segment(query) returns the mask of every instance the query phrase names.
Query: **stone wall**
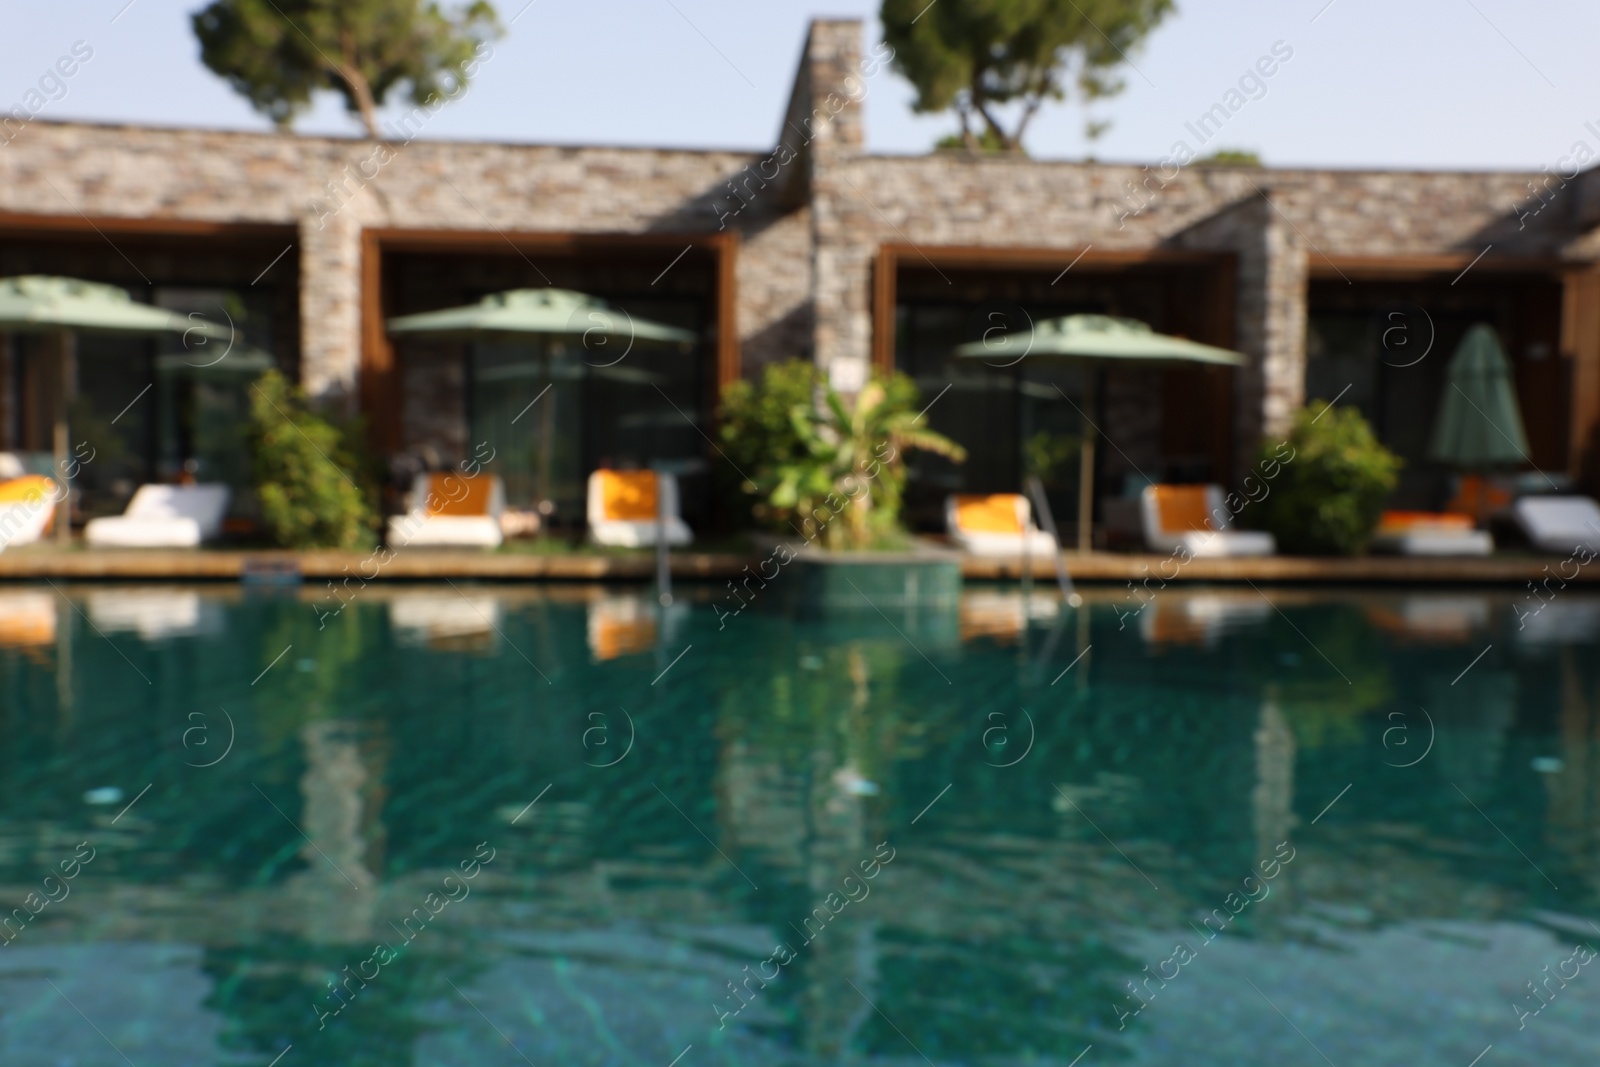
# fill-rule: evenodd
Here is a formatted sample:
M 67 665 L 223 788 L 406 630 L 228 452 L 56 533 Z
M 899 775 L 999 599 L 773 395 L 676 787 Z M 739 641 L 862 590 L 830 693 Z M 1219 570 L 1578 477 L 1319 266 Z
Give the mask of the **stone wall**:
M 1235 348 L 1247 357 L 1247 363 L 1236 372 L 1234 383 L 1234 452 L 1237 464 L 1248 464 L 1257 442 L 1264 436 L 1281 437 L 1291 426 L 1293 414 L 1304 402 L 1307 251 L 1297 243 L 1293 229 L 1263 195 L 1256 195 L 1206 219 L 1179 236 L 1177 241 L 1189 248 L 1231 252 L 1236 258 Z
M 355 396 L 360 356 L 360 233 L 371 226 L 484 232 L 740 233 L 737 321 L 746 372 L 790 355 L 814 358 L 844 387 L 861 380 L 871 355 L 871 270 L 881 244 L 909 244 L 933 257 L 946 246 L 1110 251 L 1175 248 L 1229 251 L 1238 259 L 1237 338 L 1252 362 L 1238 381 L 1236 416 L 1240 445 L 1282 430 L 1301 399 L 1307 275 L 1331 269 L 1329 257 L 1473 256 L 1492 245 L 1479 270 L 1503 260 L 1600 258 L 1593 181 L 1558 182 L 1542 174 L 1236 168 L 1194 164 L 1185 169 L 968 157 L 961 152 L 909 157 L 872 156 L 863 152 L 862 109 L 876 79 L 892 78 L 881 56 L 863 55 L 860 21 L 813 22 L 776 149 L 755 153 L 423 141 L 397 142 L 35 121 L 0 150 L 0 215 L 279 224 L 298 229 L 302 377 L 312 391 L 327 398 Z
M 812 208 L 815 358 L 839 387 L 852 391 L 865 381 L 870 355 L 870 322 L 865 314 L 869 295 L 864 269 L 875 249 L 843 237 L 839 205 L 849 196 L 849 161 L 860 156 L 863 143 L 861 104 L 866 92 L 861 53 L 861 24 L 854 21 L 814 21 L 802 61 L 810 101 L 799 101 L 807 118 L 801 122 L 807 155 Z
M 806 207 L 772 219 L 768 224 L 742 229 L 742 245 L 738 261 L 738 326 L 741 339 L 743 372 L 746 377 L 756 376 L 766 364 L 790 358 L 814 359 L 812 293 L 814 284 L 811 212 Z
M 302 329 L 300 380 L 310 395 L 348 405 L 357 395 L 361 340 L 361 223 L 351 213 L 335 216 L 320 223 L 305 219 L 300 226 L 301 317 Z
M 1473 256 L 1494 244 L 1480 265 L 1491 269 L 1504 258 L 1553 258 L 1583 254 L 1582 236 L 1563 224 L 1567 215 L 1550 210 L 1521 227 L 1513 211 L 1534 175 L 1282 171 L 1194 165 L 1163 188 L 1148 190 L 1143 211 L 1129 215 L 1129 186 L 1149 179 L 1142 167 L 972 159 L 961 152 L 919 157 L 843 156 L 816 179 L 819 360 L 864 358 L 870 347 L 870 274 L 876 251 L 884 243 L 911 244 L 933 258 L 945 246 L 1113 251 L 1198 246 L 1188 234 L 1209 220 L 1228 218 L 1227 227 L 1236 230 L 1249 218 L 1268 247 L 1307 259 L 1309 265 L 1272 273 L 1270 288 L 1273 301 L 1304 302 L 1295 282 L 1328 257 Z M 1270 312 L 1273 333 L 1294 329 L 1295 310 L 1281 307 Z M 1235 219 L 1233 209 L 1247 202 L 1260 206 Z
M 710 233 L 719 231 L 717 207 L 737 175 L 757 158 L 745 153 L 512 145 L 459 142 L 369 142 L 348 139 L 48 122 L 40 120 L 0 149 L 0 215 L 291 225 L 300 233 L 302 378 L 313 392 L 328 398 L 352 397 L 360 360 L 360 235 L 362 228 L 381 227 L 501 232 Z M 732 223 L 744 233 L 747 263 L 740 269 L 740 330 L 762 358 L 810 347 L 795 340 L 808 330 L 809 269 L 794 269 L 810 258 L 808 226 L 773 197 Z
M 848 135 L 812 155 L 810 176 L 815 238 L 815 358 L 845 381 L 871 358 L 872 270 L 881 245 L 909 245 L 925 259 L 937 261 L 941 249 L 976 246 L 1035 250 L 1061 248 L 1063 266 L 1081 249 L 1104 252 L 1181 248 L 1230 252 L 1237 261 L 1236 343 L 1250 361 L 1234 381 L 1235 460 L 1251 455 L 1261 436 L 1283 434 L 1303 402 L 1307 282 L 1312 271 L 1337 271 L 1340 257 L 1461 257 L 1464 261 L 1490 249 L 1477 266 L 1488 271 L 1507 261 L 1600 258 L 1600 233 L 1590 233 L 1596 212 L 1581 182 L 1569 189 L 1538 173 L 1475 173 L 1245 168 L 1196 164 L 1180 169 L 1097 163 L 1058 163 L 942 152 L 916 157 L 867 156 Z M 813 107 L 830 94 L 849 97 L 848 71 L 859 58 L 859 30 L 830 22 L 814 26 L 798 86 L 810 93 Z M 860 127 L 859 108 L 852 104 L 840 116 L 852 131 Z

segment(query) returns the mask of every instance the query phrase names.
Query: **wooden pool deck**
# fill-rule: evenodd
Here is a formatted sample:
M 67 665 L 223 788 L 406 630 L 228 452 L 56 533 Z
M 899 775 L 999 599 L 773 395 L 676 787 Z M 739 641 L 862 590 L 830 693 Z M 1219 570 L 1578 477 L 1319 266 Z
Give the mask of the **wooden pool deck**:
M 230 550 L 61 550 L 39 544 L 0 552 L 0 581 L 206 581 L 229 582 L 254 577 L 266 580 L 280 568 L 309 582 L 354 578 L 388 582 L 437 581 L 596 581 L 641 582 L 653 580 L 655 563 L 651 553 L 542 555 L 530 553 L 435 550 L 400 551 L 381 566 L 366 552 Z M 1166 555 L 1068 552 L 1063 554 L 1073 581 L 1087 584 L 1122 583 L 1150 578 L 1153 589 L 1163 577 L 1178 584 L 1204 583 L 1523 586 L 1527 582 L 1570 575 L 1567 583 L 1600 587 L 1600 565 L 1581 567 L 1552 556 L 1516 555 L 1460 559 L 1387 557 L 1333 558 L 1278 557 L 1225 560 L 1194 560 L 1180 568 Z M 680 580 L 721 580 L 755 572 L 762 556 L 733 553 L 674 552 L 671 557 L 672 576 Z M 1021 577 L 1021 561 L 968 558 L 963 560 L 963 576 L 970 581 L 1015 581 Z M 1031 560 L 1034 580 L 1054 583 L 1054 569 L 1047 556 Z

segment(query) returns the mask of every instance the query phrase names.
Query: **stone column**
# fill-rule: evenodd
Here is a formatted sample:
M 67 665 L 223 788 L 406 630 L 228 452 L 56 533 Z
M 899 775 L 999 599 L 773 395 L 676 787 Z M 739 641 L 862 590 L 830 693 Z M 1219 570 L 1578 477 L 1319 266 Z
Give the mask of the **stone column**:
M 355 409 L 361 353 L 361 226 L 349 211 L 323 217 L 307 216 L 300 223 L 301 384 L 313 399 L 351 411 Z
M 364 746 L 358 733 L 346 723 L 325 720 L 308 723 L 300 730 L 306 765 L 299 784 L 303 805 L 295 829 L 304 834 L 306 844 L 299 852 L 307 867 L 290 876 L 286 884 L 291 898 L 298 900 L 303 921 L 302 936 L 315 943 L 355 943 L 369 938 L 375 924 L 379 876 L 373 868 L 385 834 L 381 820 L 383 756 L 374 746 Z
M 1251 796 L 1251 802 L 1256 842 L 1256 861 L 1272 856 L 1275 845 L 1290 838 L 1295 822 L 1293 809 L 1296 748 L 1294 736 L 1280 708 L 1274 686 L 1263 698 L 1257 730 L 1254 735 L 1256 762 L 1256 781 Z
M 1295 413 L 1305 404 L 1305 385 L 1308 278 L 1308 253 L 1288 223 L 1269 205 L 1262 205 L 1272 215 L 1262 234 L 1260 288 L 1251 296 L 1259 307 L 1256 318 L 1261 356 L 1259 416 L 1260 426 L 1257 436 L 1280 439 L 1288 433 Z M 1252 452 L 1241 452 L 1241 461 L 1248 463 Z
M 844 665 L 851 689 L 847 706 L 839 683 L 833 728 L 817 733 L 820 742 L 813 747 L 808 821 L 813 831 L 805 847 L 809 904 L 826 915 L 835 910 L 827 904 L 832 896 L 846 897 L 845 875 L 855 874 L 857 886 L 867 886 L 860 876 L 858 863 L 875 855 L 868 833 L 869 816 L 857 784 L 862 780 L 857 759 L 865 756 L 861 725 L 872 720 L 871 675 L 866 650 L 854 644 L 845 653 Z M 860 996 L 874 988 L 877 966 L 875 924 L 866 919 L 866 912 L 812 932 L 803 918 L 799 931 L 811 939 L 793 944 L 802 958 L 798 1044 L 818 1062 L 846 1062 L 854 1034 L 868 1022 L 873 1010 Z
M 1271 193 L 1252 195 L 1190 228 L 1178 240 L 1184 247 L 1233 252 L 1237 257 L 1235 347 L 1247 357 L 1247 363 L 1236 372 L 1234 394 L 1234 465 L 1238 471 L 1250 466 L 1263 438 L 1279 439 L 1288 432 L 1295 411 L 1304 404 L 1306 308 L 1308 269 L 1307 252 L 1282 212 L 1294 210 Z
M 827 373 L 834 386 L 843 392 L 854 393 L 867 381 L 871 360 L 871 314 L 869 302 L 872 249 L 852 244 L 827 243 L 819 236 L 814 264 L 816 310 L 814 340 L 816 361 Z
M 866 379 L 871 359 L 870 271 L 875 249 L 872 235 L 880 228 L 875 218 L 856 218 L 872 209 L 863 202 L 859 176 L 852 180 L 849 165 L 861 155 L 863 140 L 861 102 L 867 91 L 861 52 L 862 23 L 856 20 L 814 21 L 807 41 L 801 89 L 791 113 L 804 111 L 797 125 L 804 134 L 810 164 L 813 207 L 814 348 L 816 360 L 840 390 L 854 393 Z

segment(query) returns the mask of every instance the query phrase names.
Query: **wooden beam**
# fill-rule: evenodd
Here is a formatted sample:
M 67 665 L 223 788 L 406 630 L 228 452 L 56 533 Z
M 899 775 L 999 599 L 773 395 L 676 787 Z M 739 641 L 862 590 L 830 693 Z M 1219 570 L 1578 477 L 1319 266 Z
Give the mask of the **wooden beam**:
M 1440 255 L 1354 256 L 1327 256 L 1313 254 L 1308 257 L 1308 270 L 1311 278 L 1318 281 L 1351 279 L 1392 281 L 1405 280 L 1429 280 L 1441 276 L 1453 280 L 1470 266 L 1469 279 L 1478 274 L 1531 273 L 1561 274 L 1571 268 L 1571 263 L 1547 258 L 1505 258 L 1489 255 L 1479 259 L 1476 253 Z
M 298 240 L 298 228 L 294 225 L 241 222 L 217 222 L 155 217 L 141 218 L 35 215 L 0 212 L 0 236 L 27 237 L 74 235 L 89 236 L 115 234 L 161 237 L 220 237 L 255 240 Z
M 681 248 L 685 245 L 716 252 L 725 245 L 732 233 L 602 233 L 391 228 L 365 230 L 383 243 L 384 251 L 393 252 L 553 253 L 570 254 L 589 252 L 612 253 L 635 250 L 647 252 Z
M 1595 443 L 1594 439 L 1600 423 L 1600 268 L 1590 266 L 1568 273 L 1564 279 L 1560 349 L 1562 356 L 1571 360 L 1570 389 L 1570 427 L 1568 447 L 1568 472 L 1574 477 L 1582 476 L 1586 456 Z
M 1024 248 L 981 246 L 934 246 L 922 244 L 894 243 L 880 246 L 880 258 L 884 251 L 892 252 L 909 270 L 920 267 L 962 269 L 1062 269 L 1077 260 L 1079 264 L 1075 269 L 1111 270 L 1150 265 L 1205 265 L 1215 261 L 1219 255 L 1213 251 L 1164 248 L 1129 250 L 1096 250 L 1092 245 L 1057 248 Z
M 873 275 L 872 340 L 872 361 L 874 368 L 885 374 L 892 373 L 895 368 L 895 342 L 898 254 L 896 246 L 884 245 L 879 248 Z
M 362 414 L 367 419 L 369 443 L 378 455 L 398 453 L 402 445 L 401 421 L 403 394 L 393 348 L 385 327 L 386 307 L 382 261 L 383 248 L 375 234 L 369 230 L 362 233 L 361 272 L 361 334 L 362 342 L 358 392 Z

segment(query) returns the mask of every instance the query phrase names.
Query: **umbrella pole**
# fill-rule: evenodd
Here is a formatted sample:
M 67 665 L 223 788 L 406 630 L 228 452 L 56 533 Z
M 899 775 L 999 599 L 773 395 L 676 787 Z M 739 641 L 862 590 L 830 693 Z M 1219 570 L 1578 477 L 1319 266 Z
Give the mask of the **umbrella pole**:
M 538 497 L 541 504 L 550 499 L 551 455 L 553 432 L 553 407 L 557 399 L 552 395 L 551 401 L 543 406 L 541 414 Z M 553 379 L 549 337 L 541 337 L 540 345 L 544 376 L 553 394 Z
M 1081 412 L 1083 427 L 1081 436 L 1078 509 L 1077 520 L 1077 551 L 1082 554 L 1092 550 L 1092 523 L 1094 500 L 1094 486 L 1096 431 L 1096 403 L 1099 370 L 1094 369 L 1086 376 L 1089 380 L 1084 399 L 1084 407 Z
M 57 379 L 55 389 L 55 413 L 52 442 L 56 474 L 62 484 L 64 491 L 58 504 L 54 521 L 57 544 L 62 547 L 70 546 L 71 539 L 71 481 L 67 474 L 69 445 L 68 408 L 68 396 L 74 376 L 73 367 L 75 353 L 74 336 L 69 329 L 59 332 L 57 350 Z

